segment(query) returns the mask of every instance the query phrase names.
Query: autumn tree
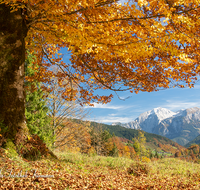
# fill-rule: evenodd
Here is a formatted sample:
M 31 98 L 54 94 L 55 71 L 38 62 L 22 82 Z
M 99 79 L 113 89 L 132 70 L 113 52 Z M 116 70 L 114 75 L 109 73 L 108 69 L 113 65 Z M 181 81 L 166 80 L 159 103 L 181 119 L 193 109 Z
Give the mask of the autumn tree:
M 112 140 L 112 136 L 109 131 L 110 130 L 104 130 L 102 134 L 101 132 L 101 138 L 103 142 L 104 146 L 104 155 L 107 156 L 117 156 L 117 153 L 116 146 L 113 142 Z
M 142 156 L 146 156 L 147 152 L 147 150 L 145 146 L 146 141 L 146 137 L 144 135 L 144 131 L 143 133 L 140 129 L 138 132 L 138 136 L 132 139 L 133 143 L 134 141 L 133 145 L 134 149 L 135 149 L 136 153 L 142 157 Z
M 86 119 L 87 116 L 89 112 L 84 109 L 84 108 L 80 106 L 79 101 L 80 100 L 66 101 L 62 96 L 62 92 L 64 89 L 60 87 L 58 83 L 65 83 L 63 84 L 67 85 L 67 82 L 63 81 L 60 81 L 53 77 L 51 79 L 52 81 L 52 85 L 51 83 L 52 91 L 46 96 L 47 105 L 50 111 L 48 113 L 49 116 L 52 120 L 52 127 L 54 135 L 59 135 L 62 133 L 63 133 L 64 128 L 68 125 L 65 124 L 69 122 L 69 119 Z M 59 127 L 59 131 L 58 129 Z
M 70 119 L 77 119 L 82 120 L 86 119 L 87 115 L 88 115 L 89 111 L 87 111 L 82 107 L 80 105 L 79 99 L 70 101 L 65 100 L 62 96 L 62 93 L 64 89 L 58 84 L 61 83 L 67 85 L 68 82 L 66 80 L 62 81 L 60 81 L 54 77 L 52 75 L 51 80 L 51 85 L 52 89 L 45 98 L 49 109 L 48 115 L 51 119 L 52 123 L 51 123 L 53 134 L 56 138 L 53 144 L 53 147 L 57 148 L 65 145 L 65 147 L 70 144 L 69 140 L 71 139 L 71 147 L 75 139 L 74 139 L 76 136 L 76 141 L 78 142 L 85 138 L 83 135 L 84 135 L 84 131 L 88 131 L 87 127 L 86 125 L 84 130 L 84 125 L 78 125 L 77 123 L 73 123 Z M 57 69 L 57 72 L 59 72 L 59 69 Z M 57 145 L 54 144 L 56 143 Z
M 101 139 L 102 127 L 101 129 L 98 125 L 96 128 L 93 127 L 90 132 L 91 140 L 91 145 L 94 149 L 94 150 L 97 155 L 101 155 L 102 149 L 103 149 L 103 145 Z
M 72 119 L 68 119 L 70 118 L 66 119 L 58 126 L 57 127 L 55 131 L 56 139 L 54 145 L 55 150 L 64 151 L 68 151 L 68 150 L 81 152 L 84 153 L 88 153 L 89 150 L 91 146 L 91 137 L 89 133 L 90 131 L 89 127 L 89 122 L 80 123 L 76 122 Z
M 130 158 L 130 150 L 128 146 L 126 146 L 128 145 L 124 146 L 124 156 L 128 158 Z
M 197 79 L 196 76 L 200 71 L 199 63 L 200 57 L 199 51 L 200 41 L 200 24 L 199 20 L 200 12 L 199 0 L 180 0 L 166 1 L 144 0 L 133 0 L 123 5 L 116 0 L 83 0 L 54 1 L 48 0 L 44 1 L 36 0 L 0 0 L 0 7 L 0 108 L 0 119 L 3 126 L 7 126 L 8 130 L 3 136 L 11 139 L 17 144 L 24 141 L 28 133 L 27 127 L 25 123 L 24 69 L 25 55 L 25 48 L 36 53 L 39 66 L 39 72 L 34 77 L 45 83 L 52 84 L 48 77 L 53 75 L 60 81 L 67 80 L 68 84 L 62 94 L 64 99 L 72 101 L 78 95 L 84 104 L 89 104 L 95 101 L 106 103 L 111 100 L 112 94 L 108 96 L 100 96 L 95 94 L 95 90 L 100 89 L 108 89 L 118 91 L 130 90 L 130 92 L 147 91 L 149 92 L 165 88 L 176 86 L 182 87 L 187 86 L 192 87 Z M 61 48 L 66 48 L 71 54 L 71 58 L 69 62 L 63 61 L 60 52 Z M 62 70 L 56 74 L 51 68 L 51 65 L 55 65 Z M 74 84 L 78 85 L 78 89 L 74 88 Z M 27 80 L 32 81 L 33 77 L 31 77 Z
M 97 155 L 110 156 L 114 155 L 115 156 L 117 155 L 116 144 L 115 146 L 112 140 L 112 136 L 108 130 L 103 130 L 102 127 L 97 125 L 96 127 L 92 127 L 90 132 L 91 140 L 91 145 L 94 149 Z
M 121 141 L 119 137 L 114 136 L 113 138 L 112 136 L 112 140 L 118 151 L 117 152 L 117 156 L 122 157 L 124 154 L 124 148 L 125 144 Z

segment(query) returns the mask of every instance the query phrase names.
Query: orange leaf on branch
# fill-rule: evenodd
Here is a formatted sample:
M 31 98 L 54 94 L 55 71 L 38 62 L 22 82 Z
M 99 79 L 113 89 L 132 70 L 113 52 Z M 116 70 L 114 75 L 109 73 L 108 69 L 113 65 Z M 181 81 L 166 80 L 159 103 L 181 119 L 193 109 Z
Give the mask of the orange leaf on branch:
M 27 36 L 25 40 L 26 48 L 35 53 L 39 64 L 39 73 L 34 77 L 39 81 L 44 83 L 51 84 L 50 79 L 52 75 L 60 80 L 59 84 L 63 89 L 63 97 L 68 100 L 77 98 L 82 100 L 85 104 L 95 101 L 99 101 L 106 103 L 110 101 L 113 96 L 96 96 L 94 89 L 107 89 L 115 91 L 123 91 L 133 89 L 135 93 L 142 91 L 147 91 L 149 92 L 174 86 L 173 82 L 176 81 L 175 86 L 185 87 L 187 85 L 192 88 L 197 79 L 193 78 L 200 73 L 199 64 L 200 56 L 199 51 L 200 41 L 199 36 L 200 32 L 199 13 L 200 12 L 199 1 L 194 1 L 190 0 L 184 1 L 177 0 L 173 1 L 155 1 L 151 0 L 139 1 L 135 1 L 131 4 L 127 3 L 122 6 L 118 1 L 112 0 L 107 0 L 99 1 L 95 0 L 75 1 L 71 0 L 67 1 L 58 0 L 56 3 L 50 0 L 43 1 L 27 0 L 4 0 L 0 2 L 5 4 L 14 10 L 22 9 L 23 18 L 27 28 Z M 66 61 L 60 51 L 63 48 L 70 52 L 71 57 L 70 62 Z M 61 81 L 67 80 L 71 90 L 65 87 Z M 56 73 L 51 66 L 56 66 L 60 71 Z M 75 87 L 78 87 L 79 93 L 74 91 Z

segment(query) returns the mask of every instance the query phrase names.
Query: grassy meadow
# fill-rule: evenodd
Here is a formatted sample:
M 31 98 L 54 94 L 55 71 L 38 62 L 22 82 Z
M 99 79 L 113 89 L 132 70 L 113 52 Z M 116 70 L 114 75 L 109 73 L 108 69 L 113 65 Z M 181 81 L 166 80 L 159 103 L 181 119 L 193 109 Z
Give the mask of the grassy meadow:
M 134 189 L 193 189 L 195 190 L 200 189 L 200 165 L 196 163 L 183 161 L 177 158 L 167 158 L 142 161 L 120 157 L 106 157 L 94 155 L 86 155 L 78 153 L 66 152 L 55 152 L 59 159 L 48 159 L 44 158 L 34 161 L 29 161 L 16 156 L 12 156 L 6 151 L 1 150 L 0 163 L 1 167 L 0 180 L 0 189 L 59 189 L 104 189 L 118 189 L 120 190 L 125 189 L 129 190 Z

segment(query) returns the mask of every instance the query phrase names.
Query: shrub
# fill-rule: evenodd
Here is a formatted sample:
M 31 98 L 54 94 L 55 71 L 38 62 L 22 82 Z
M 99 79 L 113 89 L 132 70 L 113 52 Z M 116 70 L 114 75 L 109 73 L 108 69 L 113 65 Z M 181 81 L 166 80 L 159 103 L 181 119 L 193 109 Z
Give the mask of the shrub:
M 151 162 L 150 158 L 146 157 L 142 157 L 141 161 L 144 162 L 148 163 Z
M 41 158 L 42 157 L 48 157 L 57 158 L 48 148 L 44 142 L 43 144 L 43 142 L 38 135 L 33 135 L 30 137 L 28 137 L 27 142 L 21 147 L 19 152 L 22 156 L 24 158 L 28 160 L 36 160 Z
M 149 166 L 144 163 L 138 162 L 134 162 L 136 163 L 131 164 L 129 168 L 127 168 L 127 173 L 130 174 L 134 175 L 135 176 L 147 175 L 148 174 L 150 170 Z

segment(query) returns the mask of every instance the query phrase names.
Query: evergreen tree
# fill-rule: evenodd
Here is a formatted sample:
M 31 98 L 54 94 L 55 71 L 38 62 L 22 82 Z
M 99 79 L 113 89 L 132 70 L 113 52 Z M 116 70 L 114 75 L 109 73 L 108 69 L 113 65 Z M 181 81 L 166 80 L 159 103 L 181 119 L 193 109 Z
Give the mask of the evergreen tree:
M 51 125 L 50 123 L 51 121 L 50 117 L 46 114 L 49 112 L 49 108 L 46 105 L 46 101 L 44 97 L 45 95 L 41 88 L 41 84 L 39 82 L 35 81 L 29 82 L 30 81 L 25 81 L 26 93 L 26 104 L 25 113 L 27 121 L 27 125 L 29 129 L 31 134 L 37 134 L 50 148 L 53 143 L 55 138 L 54 137 Z M 35 57 L 33 55 L 29 54 L 25 64 L 25 72 L 26 76 L 35 76 L 33 75 L 37 72 L 38 66 L 39 65 L 35 65 L 34 62 Z
M 118 151 L 117 147 L 112 141 L 112 136 L 109 131 L 110 130 L 104 130 L 99 126 L 95 127 L 93 127 L 89 133 L 91 137 L 91 146 L 94 147 L 95 151 L 96 151 L 97 155 L 110 156 L 118 156 Z
M 109 140 L 112 136 L 109 131 L 110 130 L 104 130 L 101 134 L 101 138 L 104 143 L 108 142 L 108 138 Z
M 109 153 L 109 156 L 118 157 L 119 156 L 119 152 L 117 147 L 115 143 L 114 144 L 114 145 L 112 149 Z
M 153 157 L 158 158 L 159 158 L 159 155 L 156 149 L 155 156 Z
M 150 159 L 154 157 L 154 155 L 151 150 L 149 156 Z

